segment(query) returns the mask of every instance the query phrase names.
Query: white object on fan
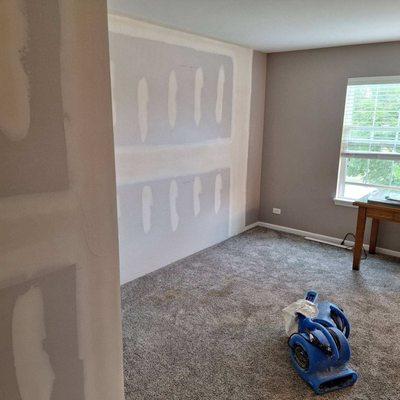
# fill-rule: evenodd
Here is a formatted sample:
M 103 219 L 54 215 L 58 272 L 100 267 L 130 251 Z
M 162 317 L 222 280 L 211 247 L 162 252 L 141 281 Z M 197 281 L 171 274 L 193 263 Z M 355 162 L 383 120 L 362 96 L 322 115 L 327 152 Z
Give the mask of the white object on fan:
M 318 308 L 316 304 L 304 299 L 300 299 L 286 307 L 282 311 L 285 325 L 285 329 L 286 333 L 289 337 L 298 331 L 298 313 L 310 318 L 315 318 L 318 314 Z

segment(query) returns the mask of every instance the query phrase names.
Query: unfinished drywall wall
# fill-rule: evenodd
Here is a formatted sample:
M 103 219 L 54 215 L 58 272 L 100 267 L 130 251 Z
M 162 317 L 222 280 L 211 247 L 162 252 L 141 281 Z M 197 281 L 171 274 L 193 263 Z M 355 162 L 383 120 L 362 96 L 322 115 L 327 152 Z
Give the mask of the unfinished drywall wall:
M 122 266 L 134 266 L 136 274 L 142 274 L 155 269 L 207 247 L 210 242 L 216 243 L 225 239 L 229 234 L 229 169 L 222 169 L 200 174 L 193 176 L 183 176 L 147 182 L 124 185 L 118 189 L 119 207 L 119 216 L 121 223 L 119 229 L 121 253 L 120 262 Z M 130 278 L 130 269 L 121 269 L 121 277 L 126 280 Z M 165 245 L 169 240 L 171 245 Z
M 50 192 L 67 189 L 68 177 L 63 108 L 61 89 L 61 71 L 59 50 L 60 46 L 60 22 L 58 2 L 36 2 L 20 0 L 6 0 L 0 18 L 0 33 L 4 47 L 2 51 L 0 75 L 0 169 L 0 196 L 10 196 L 20 194 Z
M 111 55 L 115 80 L 113 84 L 114 102 L 117 117 L 114 122 L 115 144 L 119 146 L 140 145 L 169 145 L 202 142 L 219 138 L 230 137 L 231 131 L 233 68 L 232 59 L 228 56 L 207 53 L 181 46 L 110 32 Z
M 347 79 L 351 77 L 391 76 L 400 74 L 400 42 L 396 42 L 282 53 L 268 54 L 267 73 L 265 127 L 262 179 L 261 204 L 261 220 L 275 224 L 341 238 L 348 232 L 355 232 L 356 224 L 356 209 L 335 205 L 333 199 L 335 195 L 346 93 Z M 390 249 L 400 251 L 400 232 L 398 224 L 382 223 L 378 240 L 379 246 Z M 272 207 L 282 208 L 282 215 L 272 215 Z
M 2 363 L 5 373 L 0 375 L 1 393 L 8 399 L 84 399 L 83 363 L 79 356 L 77 321 L 76 292 L 76 266 L 58 269 L 29 280 L 25 280 L 0 289 L 0 314 L 2 318 L 2 323 L 0 328 Z
M 0 102 L 0 314 L 2 321 L 0 328 L 0 400 L 123 399 L 119 294 L 118 253 L 111 100 L 106 2 L 97 0 L 84 1 L 68 0 L 52 1 L 8 0 L 2 3 L 0 45 L 5 51 L 0 59 L 1 92 Z
M 241 231 L 245 227 L 246 189 L 251 91 L 252 55 L 251 50 L 163 28 L 126 18 L 111 15 L 109 19 L 110 35 L 110 48 L 118 192 L 120 253 L 121 257 L 121 281 L 125 282 L 218 242 Z
M 2 50 L 6 56 L 2 66 L 1 75 L 2 94 L 7 101 L 2 101 L 0 110 L 1 122 L 0 128 L 3 133 L 10 140 L 19 140 L 24 138 L 28 132 L 30 121 L 29 88 L 28 77 L 24 68 L 21 56 L 26 47 L 27 41 L 27 21 L 24 13 L 22 1 L 9 1 L 2 4 L 2 13 L 0 16 L 0 25 L 1 33 L 4 38 L 3 46 Z

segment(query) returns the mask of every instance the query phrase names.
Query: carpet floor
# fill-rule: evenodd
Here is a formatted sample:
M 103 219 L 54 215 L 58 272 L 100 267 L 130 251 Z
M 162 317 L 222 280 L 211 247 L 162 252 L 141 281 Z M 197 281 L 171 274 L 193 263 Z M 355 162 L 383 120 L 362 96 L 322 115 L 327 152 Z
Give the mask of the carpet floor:
M 309 288 L 320 292 L 320 299 L 327 299 L 342 306 L 352 323 L 350 342 L 352 350 L 351 366 L 360 374 L 359 380 L 354 387 L 325 395 L 324 399 L 383 399 L 394 400 L 400 398 L 400 265 L 397 259 L 380 256 L 370 256 L 362 263 L 360 272 L 351 271 L 352 254 L 345 250 L 308 241 L 299 237 L 260 228 L 256 228 L 124 285 L 122 295 L 125 388 L 127 400 L 177 399 L 222 400 L 257 400 L 316 399 L 315 395 L 297 375 L 291 366 L 281 313 L 283 307 L 302 297 Z

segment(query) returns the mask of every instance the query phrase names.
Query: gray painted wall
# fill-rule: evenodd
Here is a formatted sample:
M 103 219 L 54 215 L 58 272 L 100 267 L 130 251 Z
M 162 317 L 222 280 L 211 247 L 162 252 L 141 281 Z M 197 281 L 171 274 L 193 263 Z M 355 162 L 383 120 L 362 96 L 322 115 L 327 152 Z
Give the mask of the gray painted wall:
M 262 149 L 264 125 L 265 96 L 266 82 L 266 72 L 267 54 L 255 51 L 253 54 L 252 75 L 251 101 L 250 118 L 249 146 L 248 153 L 246 199 L 246 226 L 259 221 L 260 197 L 261 174 L 262 158 Z
M 343 237 L 346 232 L 355 232 L 356 210 L 348 207 L 337 206 L 333 203 L 336 187 L 343 114 L 344 110 L 347 79 L 351 77 L 400 75 L 400 42 L 387 43 L 269 54 L 267 69 L 265 127 L 264 135 L 260 217 L 262 221 L 337 237 Z M 388 223 L 381 227 L 378 246 L 400 251 L 400 225 Z M 282 208 L 282 215 L 272 215 L 272 207 Z

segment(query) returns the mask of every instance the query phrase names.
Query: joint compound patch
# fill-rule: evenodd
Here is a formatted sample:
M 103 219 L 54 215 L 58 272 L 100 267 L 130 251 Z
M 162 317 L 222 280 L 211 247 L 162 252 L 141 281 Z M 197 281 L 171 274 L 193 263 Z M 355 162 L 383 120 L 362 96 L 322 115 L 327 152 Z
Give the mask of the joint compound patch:
M 55 271 L 11 286 L 0 289 L 0 313 L 2 320 L 0 327 L 0 353 L 2 357 L 1 362 L 0 387 L 1 399 L 42 400 L 84 400 L 84 377 L 82 360 L 79 360 L 78 345 L 76 292 L 76 266 L 69 266 Z
M 0 58 L 0 197 L 65 190 L 68 186 L 68 175 L 63 102 L 61 88 L 60 41 L 60 32 L 61 26 L 58 1 L 7 0 L 1 3 L 2 7 L 0 14 L 0 36 L 2 40 L 2 54 Z

